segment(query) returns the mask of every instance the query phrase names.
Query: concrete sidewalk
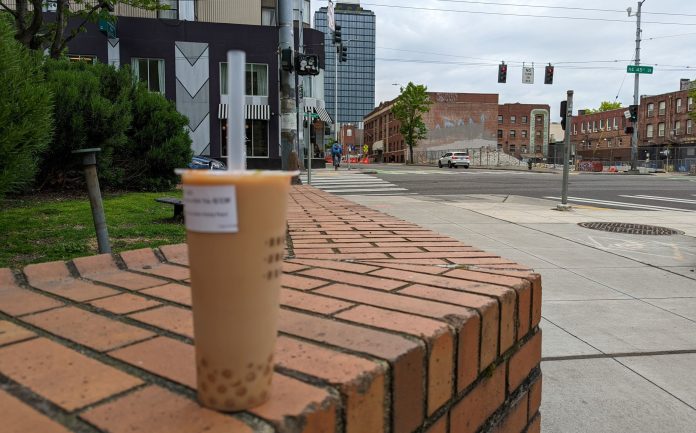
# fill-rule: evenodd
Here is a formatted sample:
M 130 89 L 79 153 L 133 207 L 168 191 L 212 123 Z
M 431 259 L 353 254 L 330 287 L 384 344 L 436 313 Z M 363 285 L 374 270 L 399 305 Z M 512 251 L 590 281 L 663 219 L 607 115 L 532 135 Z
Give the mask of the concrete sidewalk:
M 544 378 L 542 431 L 550 433 L 589 432 L 685 432 L 696 432 L 696 242 L 696 220 L 691 213 L 611 210 L 580 206 L 567 213 L 554 210 L 556 202 L 518 197 L 460 195 L 391 197 L 349 196 L 344 197 L 533 268 L 542 275 L 544 288 L 541 326 L 543 330 L 542 369 Z M 685 235 L 659 236 L 617 234 L 581 228 L 577 222 L 604 221 L 658 225 L 683 231 Z

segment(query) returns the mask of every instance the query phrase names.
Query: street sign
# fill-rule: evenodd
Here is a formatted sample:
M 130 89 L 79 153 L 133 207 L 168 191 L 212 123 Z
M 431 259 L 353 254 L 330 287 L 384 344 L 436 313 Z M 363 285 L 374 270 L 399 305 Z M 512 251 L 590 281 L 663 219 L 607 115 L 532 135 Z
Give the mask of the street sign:
M 650 66 L 630 65 L 628 65 L 627 68 L 627 73 L 649 74 L 653 74 L 654 67 Z
M 529 84 L 533 84 L 534 82 L 534 68 L 532 67 L 526 67 L 526 65 L 523 69 L 522 83 Z
M 98 27 L 101 32 L 105 34 L 109 38 L 116 38 L 117 36 L 117 31 L 115 23 L 113 23 L 103 19 L 100 19 L 98 23 Z

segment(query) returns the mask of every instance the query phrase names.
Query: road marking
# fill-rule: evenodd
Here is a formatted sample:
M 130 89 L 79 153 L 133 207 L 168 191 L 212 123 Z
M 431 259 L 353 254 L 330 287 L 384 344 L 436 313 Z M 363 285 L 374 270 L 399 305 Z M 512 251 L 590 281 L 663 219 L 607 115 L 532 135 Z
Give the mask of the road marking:
M 405 194 L 406 188 L 397 187 L 397 185 L 376 177 L 360 173 L 353 174 L 321 175 L 312 178 L 311 186 L 326 192 L 345 195 L 352 194 L 381 195 L 378 193 L 388 193 L 384 195 Z M 304 183 L 307 183 L 307 178 L 305 174 L 300 177 Z
M 360 192 L 369 192 L 392 191 L 407 191 L 407 188 L 360 188 L 358 189 L 338 189 L 334 190 L 326 189 L 322 190 L 329 193 L 337 193 Z
M 589 199 L 576 197 L 568 197 L 569 201 L 602 205 L 619 207 L 623 207 L 647 210 L 666 211 L 694 212 L 696 211 L 685 209 L 668 207 L 636 204 L 604 200 Z M 562 198 L 558 197 L 547 196 L 543 198 L 559 200 Z
M 633 198 L 643 199 L 647 200 L 662 201 L 691 204 L 696 204 L 696 200 L 665 197 L 658 196 L 640 195 L 620 195 L 620 197 Z

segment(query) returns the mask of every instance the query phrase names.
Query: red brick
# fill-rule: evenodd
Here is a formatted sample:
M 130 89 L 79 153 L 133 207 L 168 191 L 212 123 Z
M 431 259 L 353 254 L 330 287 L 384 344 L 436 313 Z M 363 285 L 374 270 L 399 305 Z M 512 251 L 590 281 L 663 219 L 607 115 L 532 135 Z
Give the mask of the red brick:
M 437 299 L 440 301 L 467 307 L 477 310 L 481 317 L 481 331 L 480 368 L 484 369 L 495 360 L 498 354 L 498 347 L 500 320 L 500 313 L 498 304 L 495 299 L 469 293 L 432 287 L 421 285 L 414 285 L 398 291 L 399 293 L 414 296 L 425 299 Z
M 464 247 L 471 248 L 466 246 L 460 242 L 450 239 L 442 240 L 423 240 L 419 239 L 415 241 L 389 242 L 378 242 L 375 244 L 379 247 L 407 247 L 411 246 L 416 247 L 441 247 L 445 248 L 458 247 Z
M 509 362 L 508 391 L 513 392 L 528 376 L 531 371 L 540 364 L 541 358 L 541 345 L 542 341 L 541 334 L 541 329 L 536 334 L 511 356 Z
M 141 293 L 166 300 L 176 303 L 188 306 L 191 306 L 192 302 L 191 287 L 185 285 L 173 283 L 163 285 L 140 291 Z
M 51 433 L 69 433 L 69 430 L 41 413 L 35 410 L 26 404 L 0 389 L 0 419 L 2 419 L 2 428 L 4 433 L 26 433 L 30 432 Z
M 298 433 L 336 433 L 337 409 L 337 400 L 330 395 L 328 391 L 299 381 L 295 379 L 276 374 L 275 373 L 271 387 L 271 396 L 269 400 L 260 406 L 251 409 L 248 411 L 271 422 L 275 427 L 277 431 L 287 431 L 286 418 L 291 417 L 301 428 L 291 430 Z
M 170 245 L 160 246 L 159 249 L 162 253 L 168 262 L 169 262 L 185 266 L 189 266 L 188 251 L 187 244 L 176 244 L 174 245 Z
M 537 415 L 529 424 L 525 433 L 541 433 L 541 416 Z
M 396 269 L 411 272 L 434 275 L 438 275 L 443 273 L 447 271 L 447 268 L 434 266 L 414 264 L 402 263 L 392 263 L 386 261 L 382 262 L 366 262 L 368 263 L 372 263 L 383 268 Z
M 485 378 L 460 401 L 451 409 L 450 416 L 450 433 L 475 433 L 479 428 L 503 403 L 505 399 L 505 365 L 500 365 L 492 372 L 491 376 Z
M 480 252 L 481 250 L 477 248 L 461 244 L 454 246 L 443 246 L 439 245 L 431 246 L 424 246 L 425 250 L 431 252 L 444 252 L 448 253 L 453 252 Z
M 45 329 L 51 333 L 99 351 L 104 351 L 149 338 L 155 334 L 145 330 L 70 306 L 24 317 L 23 320 L 36 326 Z
M 329 344 L 348 350 L 371 355 L 389 361 L 392 371 L 393 407 L 391 414 L 394 427 L 392 431 L 396 433 L 410 432 L 420 426 L 423 420 L 423 410 L 425 373 L 423 369 L 425 354 L 425 349 L 422 345 L 403 337 L 384 332 L 289 311 L 281 309 L 279 317 L 279 327 L 282 332 L 322 343 Z
M 424 265 L 434 266 L 437 265 L 450 265 L 445 259 L 435 258 L 429 258 L 427 259 L 398 259 L 398 264 L 399 263 L 403 264 Z M 394 258 L 388 258 L 386 259 L 377 259 L 368 261 L 368 263 L 373 263 L 377 264 L 382 263 L 392 263 L 397 262 Z
M 63 305 L 63 303 L 42 295 L 23 289 L 18 286 L 10 269 L 6 268 L 0 268 L 0 311 L 12 316 L 16 316 L 45 310 Z
M 344 271 L 356 273 L 367 273 L 378 269 L 378 267 L 361 264 L 346 262 L 340 262 L 332 260 L 331 261 L 323 260 L 315 260 L 304 259 L 300 260 L 294 260 L 293 263 L 304 265 L 307 267 L 313 267 L 322 268 L 340 271 Z
M 74 278 L 70 273 L 65 263 L 60 261 L 46 263 L 29 265 L 23 270 L 26 276 L 30 285 L 50 293 L 79 302 L 110 296 L 119 293 L 117 290 L 94 284 L 94 283 Z
M 298 248 L 296 247 L 292 249 L 296 257 L 302 257 L 306 255 L 311 255 L 316 256 L 320 255 L 329 256 L 334 254 L 334 250 L 330 248 Z
M 291 273 L 306 269 L 308 268 L 308 266 L 304 266 L 293 263 L 287 262 L 289 261 L 284 261 L 282 265 L 282 269 L 284 273 Z
M 317 313 L 329 315 L 353 306 L 354 304 L 334 299 L 287 289 L 281 289 L 280 294 L 280 304 L 282 305 Z
M 214 411 L 202 408 L 198 403 L 156 386 L 148 386 L 114 401 L 89 410 L 81 414 L 82 418 L 104 431 L 112 433 L 161 433 L 178 431 L 189 433 L 252 433 L 253 429 L 236 419 Z
M 296 245 L 321 245 L 325 247 L 328 242 L 329 244 L 328 239 L 321 238 L 319 239 L 293 239 L 293 244 Z M 289 221 L 293 226 L 295 225 L 293 224 Z
M 377 259 L 389 258 L 386 254 L 382 253 L 370 253 L 350 254 L 346 254 L 334 253 L 329 255 L 325 254 L 319 254 L 307 253 L 297 254 L 296 252 L 296 257 L 302 259 L 321 259 L 325 260 L 329 259 L 338 261 L 350 259 L 354 260 Z
M 386 253 L 416 253 L 424 251 L 417 247 L 395 247 L 391 246 L 389 247 L 379 247 L 357 248 L 340 248 L 338 249 L 340 253 L 350 254 L 361 253 L 379 252 Z
M 498 257 L 488 257 L 486 258 L 450 258 L 450 261 L 455 264 L 464 265 L 476 266 L 477 265 L 512 265 L 515 263 L 510 260 Z
M 496 255 L 484 252 L 462 251 L 458 252 L 431 252 L 409 253 L 396 253 L 390 254 L 395 258 L 401 259 L 418 258 L 438 258 L 449 259 L 453 257 L 462 257 L 467 258 L 472 257 L 476 258 L 487 257 L 499 257 Z
M 447 415 L 445 414 L 425 431 L 425 433 L 448 433 L 447 419 Z
M 454 355 L 455 350 L 452 330 L 444 323 L 404 313 L 396 312 L 368 306 L 358 306 L 350 310 L 337 314 L 335 317 L 345 320 L 402 333 L 406 333 L 424 340 L 428 348 L 427 411 L 428 416 L 452 398 L 455 374 Z
M 522 397 L 508 407 L 504 416 L 493 429 L 491 433 L 522 433 L 527 424 L 527 415 L 528 397 L 526 393 Z
M 543 380 L 541 374 L 530 387 L 529 392 L 529 400 L 528 419 L 532 419 L 539 410 L 541 405 L 542 395 L 542 386 Z
M 519 269 L 497 268 L 485 266 L 477 267 L 477 270 L 484 272 L 523 278 L 530 282 L 532 290 L 531 301 L 531 327 L 534 328 L 540 323 L 541 317 L 542 286 L 541 275 L 527 270 Z M 524 268 L 522 265 L 520 268 Z
M 278 340 L 276 346 L 276 362 L 279 366 L 320 378 L 337 387 L 345 399 L 346 433 L 384 432 L 385 428 L 385 369 L 377 363 L 352 355 L 339 352 L 313 344 L 281 336 Z
M 326 285 L 327 281 L 303 277 L 298 275 L 288 274 L 283 274 L 281 278 L 281 286 L 301 290 L 309 290 Z
M 166 337 L 158 337 L 153 339 L 110 352 L 109 355 L 147 371 L 187 386 L 196 390 L 195 352 L 194 346 Z
M 184 280 L 190 277 L 190 273 L 188 268 L 160 262 L 159 258 L 155 255 L 153 250 L 148 248 L 143 249 L 128 251 L 119 254 L 129 268 L 133 270 L 154 275 L 176 280 Z
M 126 314 L 160 305 L 160 303 L 135 295 L 128 293 L 109 297 L 90 302 L 90 304 L 98 308 L 117 314 Z
M 168 306 L 159 308 L 129 315 L 129 317 L 144 323 L 188 337 L 193 339 L 193 316 L 190 310 Z
M 312 244 L 308 243 L 294 243 L 294 249 L 309 249 L 313 248 L 322 249 L 330 248 L 328 249 L 345 248 L 376 248 L 365 239 L 363 242 L 347 242 L 321 243 L 316 243 Z
M 124 288 L 131 290 L 138 290 L 159 285 L 166 284 L 165 280 L 150 277 L 118 269 L 110 254 L 104 254 L 100 255 L 74 259 L 73 262 L 82 276 L 89 279 Z
M 140 380 L 44 338 L 36 339 L 0 348 L 0 371 L 5 375 L 66 410 L 71 411 L 99 401 L 113 394 L 122 392 L 140 384 Z
M 0 320 L 0 345 L 4 345 L 21 341 L 26 340 L 35 336 L 36 334 L 26 329 L 13 324 L 13 323 L 6 321 Z
M 321 278 L 332 282 L 336 281 L 340 281 L 346 284 L 369 287 L 375 289 L 387 291 L 395 289 L 404 286 L 406 283 L 389 279 L 351 273 L 327 269 L 309 269 L 311 270 L 302 271 L 301 274 L 318 278 Z

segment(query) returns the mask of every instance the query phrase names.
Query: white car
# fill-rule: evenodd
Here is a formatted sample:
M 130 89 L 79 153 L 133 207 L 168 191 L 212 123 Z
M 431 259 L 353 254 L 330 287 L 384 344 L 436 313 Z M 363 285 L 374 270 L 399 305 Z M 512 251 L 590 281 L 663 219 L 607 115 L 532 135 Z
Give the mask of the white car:
M 467 152 L 448 152 L 441 157 L 438 162 L 438 167 L 442 168 L 445 165 L 451 168 L 463 167 L 468 169 L 470 165 L 470 158 Z

